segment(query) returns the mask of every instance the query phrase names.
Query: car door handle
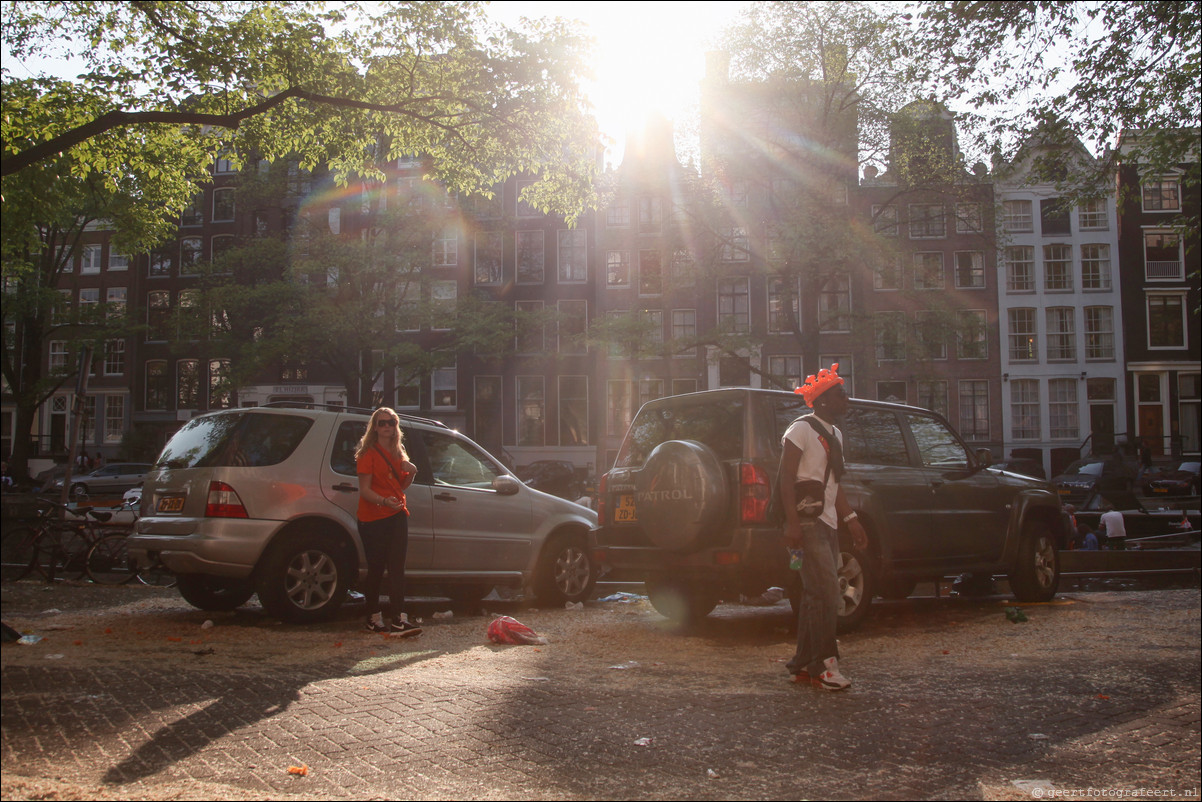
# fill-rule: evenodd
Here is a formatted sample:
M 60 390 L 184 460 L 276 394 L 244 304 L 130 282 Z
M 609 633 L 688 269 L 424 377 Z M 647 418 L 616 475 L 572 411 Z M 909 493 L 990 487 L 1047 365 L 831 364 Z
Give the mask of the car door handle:
M 332 487 L 333 490 L 341 492 L 357 492 L 359 488 L 355 485 L 348 483 L 341 483 L 343 484 L 336 485 Z
M 452 502 L 457 501 L 457 496 L 447 493 L 440 493 L 434 496 L 435 500 Z

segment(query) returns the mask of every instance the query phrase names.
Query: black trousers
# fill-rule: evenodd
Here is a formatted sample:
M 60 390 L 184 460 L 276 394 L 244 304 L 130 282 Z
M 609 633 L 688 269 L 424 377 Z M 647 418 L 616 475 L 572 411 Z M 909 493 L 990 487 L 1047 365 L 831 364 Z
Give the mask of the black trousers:
M 401 512 L 388 518 L 370 522 L 358 521 L 358 529 L 368 565 L 368 573 L 363 591 L 365 596 L 367 612 L 369 616 L 381 611 L 380 594 L 384 573 L 388 575 L 387 593 L 392 617 L 400 615 L 404 602 L 404 586 L 408 536 L 408 513 Z

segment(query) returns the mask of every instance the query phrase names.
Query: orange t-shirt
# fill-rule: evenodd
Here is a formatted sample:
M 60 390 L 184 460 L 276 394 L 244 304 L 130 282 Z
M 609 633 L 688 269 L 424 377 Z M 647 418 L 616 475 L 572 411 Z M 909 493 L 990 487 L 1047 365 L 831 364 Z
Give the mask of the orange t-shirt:
M 392 516 L 402 511 L 407 513 L 405 494 L 398 476 L 406 479 L 411 474 L 402 467 L 402 462 L 382 449 L 372 447 L 357 462 L 356 470 L 359 475 L 371 474 L 371 490 L 386 498 L 394 496 L 400 499 L 402 507 L 398 510 L 385 505 L 370 503 L 360 495 L 357 516 L 360 521 L 369 522 L 381 520 Z

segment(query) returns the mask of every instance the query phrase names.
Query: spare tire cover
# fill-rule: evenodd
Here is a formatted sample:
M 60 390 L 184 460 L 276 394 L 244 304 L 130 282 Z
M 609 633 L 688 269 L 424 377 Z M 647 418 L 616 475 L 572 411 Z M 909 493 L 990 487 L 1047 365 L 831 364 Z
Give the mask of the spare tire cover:
M 726 515 L 728 493 L 722 464 L 710 448 L 697 441 L 674 440 L 661 443 L 650 454 L 644 466 L 635 477 L 635 501 L 639 524 L 653 544 L 664 549 L 687 550 L 699 547 L 704 537 L 722 525 Z

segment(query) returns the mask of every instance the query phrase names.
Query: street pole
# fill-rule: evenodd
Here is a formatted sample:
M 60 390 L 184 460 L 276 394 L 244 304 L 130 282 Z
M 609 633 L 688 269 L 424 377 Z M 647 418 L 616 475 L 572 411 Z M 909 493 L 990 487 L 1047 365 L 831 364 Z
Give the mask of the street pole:
M 85 345 L 81 348 L 76 389 L 73 404 L 73 413 L 70 428 L 69 440 L 70 444 L 69 455 L 64 476 L 62 490 L 60 496 L 60 503 L 65 506 L 68 504 L 72 477 L 80 447 L 79 440 L 84 409 L 84 400 L 87 392 L 92 360 L 92 351 L 91 346 Z

